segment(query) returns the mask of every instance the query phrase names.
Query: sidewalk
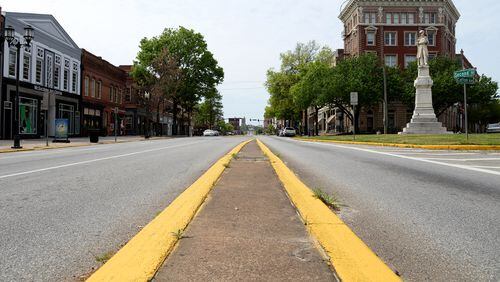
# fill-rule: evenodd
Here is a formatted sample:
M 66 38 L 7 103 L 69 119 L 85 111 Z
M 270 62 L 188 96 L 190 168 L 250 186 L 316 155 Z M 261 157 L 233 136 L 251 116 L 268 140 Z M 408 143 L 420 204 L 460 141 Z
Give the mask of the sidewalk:
M 255 141 L 251 141 L 231 163 L 209 196 L 207 201 L 185 232 L 177 247 L 157 273 L 154 281 L 236 281 L 240 280 L 279 281 L 336 281 L 335 276 L 309 236 L 304 225 L 286 195 L 282 186 L 269 161 L 264 156 Z
M 90 143 L 89 137 L 80 137 L 76 138 L 70 138 L 71 143 L 52 143 L 53 138 L 49 138 L 49 145 L 47 148 L 45 139 L 31 139 L 21 140 L 21 146 L 24 148 L 20 151 L 27 150 L 44 149 L 59 148 L 74 147 L 95 145 L 95 143 Z M 13 144 L 13 140 L 0 140 L 0 152 L 14 152 L 20 150 L 12 150 L 11 147 Z M 119 143 L 139 141 L 145 140 L 143 136 L 117 136 L 117 142 Z M 99 137 L 99 144 L 107 144 L 115 142 L 115 136 L 108 136 L 106 137 Z M 169 138 L 167 137 L 153 137 L 149 139 L 152 140 L 162 138 Z

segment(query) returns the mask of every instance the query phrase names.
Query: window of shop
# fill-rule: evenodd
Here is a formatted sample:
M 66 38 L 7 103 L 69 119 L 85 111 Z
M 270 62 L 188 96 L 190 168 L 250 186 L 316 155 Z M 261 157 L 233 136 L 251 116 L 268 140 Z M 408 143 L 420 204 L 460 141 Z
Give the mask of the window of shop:
M 96 95 L 96 82 L 94 78 L 92 78 L 91 83 L 91 97 L 95 97 Z
M 375 32 L 367 32 L 367 45 L 370 46 L 374 46 L 375 44 Z
M 64 67 L 63 80 L 63 89 L 67 91 L 69 88 L 69 73 L 70 61 L 67 59 L 65 59 Z
M 59 105 L 59 118 L 62 119 L 67 119 L 69 124 L 69 128 L 68 133 L 70 134 L 74 134 L 75 132 L 75 126 L 74 128 L 75 122 L 75 116 L 74 107 L 75 106 L 61 103 Z
M 71 90 L 73 93 L 77 93 L 78 81 L 78 75 L 79 73 L 78 68 L 78 64 L 74 63 L 73 64 L 72 81 L 72 85 Z
M 396 67 L 397 65 L 397 55 L 385 55 L 385 62 L 386 66 L 391 67 Z
M 84 94 L 85 96 L 89 96 L 89 77 L 87 76 L 85 76 L 84 81 Z
M 124 122 L 125 128 L 128 132 L 129 131 L 133 129 L 133 118 L 130 116 L 128 116 L 124 118 Z
M 23 80 L 29 81 L 30 77 L 30 71 L 31 55 L 30 50 L 29 48 L 25 48 L 23 58 L 23 75 L 22 73 Z
M 61 57 L 56 55 L 55 58 L 54 75 L 54 80 L 53 84 L 54 88 L 58 89 L 60 84 L 60 79 L 61 61 Z
M 12 49 L 10 50 L 9 51 L 9 59 L 8 72 L 9 76 L 15 77 L 16 73 L 16 59 L 17 51 Z
M 385 32 L 385 45 L 388 46 L 396 46 L 396 32 Z
M 429 44 L 427 45 L 431 46 L 435 46 L 436 42 L 436 34 L 434 30 L 428 30 L 427 32 Z
M 21 97 L 19 99 L 19 134 L 37 134 L 37 122 L 38 100 L 29 98 Z
M 405 46 L 416 46 L 416 39 L 417 35 L 416 32 L 405 32 Z
M 102 95 L 102 81 L 98 81 L 97 86 L 97 99 L 101 99 Z
M 49 53 L 48 53 L 46 57 L 46 86 L 51 87 L 53 86 L 53 55 Z
M 40 48 L 37 48 L 37 53 L 35 69 L 35 82 L 38 84 L 42 84 L 43 79 L 42 81 L 44 58 L 44 50 Z
M 126 91 L 125 94 L 125 102 L 131 102 L 131 88 L 129 87 L 124 91 Z

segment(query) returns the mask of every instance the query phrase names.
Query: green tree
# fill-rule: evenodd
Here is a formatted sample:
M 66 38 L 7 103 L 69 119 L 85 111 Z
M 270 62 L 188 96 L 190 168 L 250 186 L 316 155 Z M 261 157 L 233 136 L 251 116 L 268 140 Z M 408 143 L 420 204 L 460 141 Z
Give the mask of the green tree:
M 196 126 L 210 129 L 214 129 L 217 125 L 218 121 L 223 119 L 223 110 L 222 97 L 220 93 L 215 89 L 213 92 L 206 96 L 202 102 L 196 106 L 195 123 Z
M 161 70 L 154 68 L 154 63 L 159 57 L 168 56 L 167 61 L 173 61 L 180 70 L 180 81 L 175 89 L 162 87 L 163 95 L 173 102 L 173 133 L 177 135 L 177 129 L 178 107 L 182 106 L 184 110 L 188 113 L 188 119 L 190 124 L 192 113 L 195 107 L 202 98 L 213 92 L 214 88 L 223 81 L 224 74 L 223 69 L 219 66 L 212 53 L 208 51 L 208 47 L 202 35 L 192 30 L 182 27 L 177 28 L 168 28 L 164 30 L 162 34 L 156 37 L 142 39 L 140 43 L 140 50 L 135 61 L 132 74 L 138 83 L 146 88 L 152 87 L 162 75 Z
M 308 65 L 316 60 L 327 61 L 333 59 L 333 52 L 329 49 L 325 47 L 321 48 L 314 40 L 307 43 L 298 43 L 294 49 L 281 54 L 281 66 L 279 72 L 272 69 L 268 71 L 267 76 L 266 86 L 271 96 L 269 100 L 269 106 L 266 110 L 266 118 L 275 117 L 284 120 L 288 120 L 291 124 L 300 119 L 300 114 L 306 118 L 306 111 L 309 106 L 306 102 L 307 98 L 295 97 L 300 95 L 296 90 L 296 95 L 292 94 L 292 89 L 296 84 L 300 82 L 301 78 L 307 71 Z M 299 100 L 304 103 L 297 104 L 295 100 Z
M 378 59 L 375 55 L 369 54 L 365 54 L 360 56 L 347 58 L 339 62 L 336 67 L 332 68 L 328 78 L 329 82 L 324 84 L 326 88 L 322 93 L 321 98 L 324 103 L 338 108 L 343 111 L 348 118 L 354 120 L 358 121 L 359 111 L 362 107 L 369 108 L 383 101 L 383 81 L 382 68 Z M 388 82 L 395 85 L 393 92 L 391 96 L 395 96 L 397 91 L 395 89 L 401 88 L 401 85 L 397 85 L 398 81 L 396 78 L 398 73 L 396 69 L 388 69 Z M 354 116 L 349 108 L 350 102 L 350 92 L 358 92 L 359 105 L 357 107 Z

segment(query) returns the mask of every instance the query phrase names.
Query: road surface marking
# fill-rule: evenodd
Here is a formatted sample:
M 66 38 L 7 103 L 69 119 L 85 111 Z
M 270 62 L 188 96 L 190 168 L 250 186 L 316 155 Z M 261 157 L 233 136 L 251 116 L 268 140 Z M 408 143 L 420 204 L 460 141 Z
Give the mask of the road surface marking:
M 171 234 L 180 230 L 184 230 L 195 216 L 199 209 L 233 157 L 233 154 L 237 154 L 250 140 L 241 143 L 221 158 L 179 196 L 161 213 L 147 225 L 122 248 L 107 262 L 100 268 L 87 280 L 88 282 L 99 281 L 150 281 L 164 262 L 167 257 L 173 249 L 179 239 Z
M 477 168 L 470 166 L 454 164 L 446 163 L 433 160 L 407 156 L 390 153 L 363 148 L 347 146 L 329 143 L 324 143 L 305 141 L 299 141 L 294 142 L 301 142 L 310 144 L 315 145 L 330 146 L 347 149 L 360 151 L 389 156 L 418 161 L 429 163 L 462 169 L 496 175 L 500 176 L 500 172 L 496 171 L 479 168 Z
M 102 161 L 113 159 L 126 157 L 140 154 L 158 151 L 168 149 L 182 147 L 197 144 L 204 142 L 205 141 L 201 141 L 197 142 L 190 143 L 164 147 L 146 150 L 113 156 L 95 159 L 67 164 L 50 167 L 39 169 L 16 173 L 5 175 L 0 176 L 0 179 L 2 179 L 29 174 L 58 169 L 63 168 L 86 164 Z
M 464 162 L 469 161 L 496 161 L 500 160 L 500 158 L 488 158 L 470 159 L 464 159 L 442 158 L 424 158 L 428 160 L 433 160 L 450 161 L 460 161 Z
M 317 240 L 329 256 L 330 262 L 341 281 L 400 281 L 402 280 L 337 216 L 313 194 L 312 190 L 308 187 L 286 166 L 282 160 L 278 157 L 258 139 L 258 145 L 264 153 L 270 160 L 272 165 L 284 187 L 288 195 L 304 221 L 308 230 Z

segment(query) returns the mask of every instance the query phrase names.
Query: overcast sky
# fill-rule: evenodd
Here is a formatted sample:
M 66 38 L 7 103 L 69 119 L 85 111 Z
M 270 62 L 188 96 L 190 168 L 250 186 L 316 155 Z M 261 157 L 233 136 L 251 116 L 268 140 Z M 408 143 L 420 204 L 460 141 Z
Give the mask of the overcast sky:
M 263 86 L 266 70 L 272 67 L 279 68 L 279 54 L 294 47 L 296 43 L 313 40 L 336 49 L 344 47 L 340 37 L 342 25 L 338 17 L 341 0 L 138 0 L 2 0 L 0 5 L 4 11 L 43 13 L 53 14 L 58 21 L 80 47 L 84 48 L 116 65 L 132 63 L 138 51 L 138 43 L 141 38 L 154 36 L 160 34 L 164 28 L 183 26 L 194 29 L 204 35 L 209 47 L 225 71 L 225 82 L 219 87 L 223 97 L 225 117 L 262 118 L 269 94 Z M 457 28 L 457 51 L 463 48 L 470 61 L 477 67 L 479 72 L 487 74 L 498 81 L 500 77 L 500 33 L 497 29 L 500 25 L 500 1 L 496 0 L 471 1 L 467 0 L 456 0 L 455 3 L 462 15 Z

